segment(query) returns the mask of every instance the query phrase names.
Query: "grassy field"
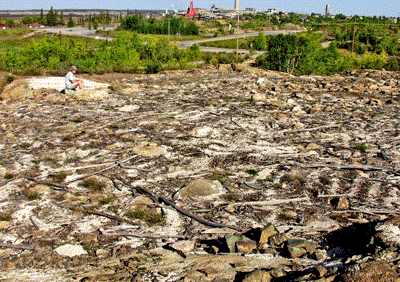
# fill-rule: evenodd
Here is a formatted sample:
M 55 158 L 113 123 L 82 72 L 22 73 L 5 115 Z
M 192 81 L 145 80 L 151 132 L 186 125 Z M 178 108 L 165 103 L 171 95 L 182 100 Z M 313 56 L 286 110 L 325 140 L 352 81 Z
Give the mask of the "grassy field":
M 0 29 L 0 39 L 7 37 L 7 38 L 9 37 L 16 36 L 20 36 L 29 33 L 33 31 L 32 29 L 24 28 L 17 28 L 13 29 Z
M 172 41 L 185 41 L 202 39 L 205 38 L 209 38 L 206 36 L 201 36 L 203 35 L 195 36 L 189 36 L 163 35 L 143 34 L 138 34 L 140 38 L 147 41 L 148 40 L 153 40 L 161 38 L 165 38 L 168 39 L 168 38 Z M 97 32 L 96 30 L 96 34 L 103 36 L 111 37 L 115 37 L 114 38 L 119 36 L 128 34 L 132 34 L 132 32 L 130 31 L 113 30 L 111 31 L 98 30 Z

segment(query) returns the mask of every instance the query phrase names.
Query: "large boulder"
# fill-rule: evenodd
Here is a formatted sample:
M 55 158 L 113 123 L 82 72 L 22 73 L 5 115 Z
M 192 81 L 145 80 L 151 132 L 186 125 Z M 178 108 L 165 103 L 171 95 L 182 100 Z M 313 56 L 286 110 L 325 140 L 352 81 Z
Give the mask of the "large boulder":
M 32 97 L 34 92 L 33 89 L 29 87 L 29 84 L 27 80 L 23 79 L 17 79 L 5 86 L 1 94 L 0 93 L 0 98 L 3 100 L 14 101 L 18 101 L 27 99 Z
M 42 99 L 54 99 L 54 95 L 62 96 L 61 92 L 65 87 L 65 77 L 33 77 L 31 78 L 24 78 L 16 79 L 9 84 L 5 86 L 0 96 L 1 100 L 14 101 L 21 101 L 29 99 L 39 100 Z M 67 95 L 71 96 L 78 100 L 90 101 L 91 100 L 100 100 L 108 97 L 109 93 L 108 89 L 109 84 L 99 83 L 87 80 L 83 80 L 84 88 L 74 91 L 68 91 Z
M 224 189 L 222 185 L 219 181 L 202 178 L 200 178 L 191 182 L 179 191 L 179 195 L 182 197 L 188 197 L 205 196 L 209 196 L 222 193 Z

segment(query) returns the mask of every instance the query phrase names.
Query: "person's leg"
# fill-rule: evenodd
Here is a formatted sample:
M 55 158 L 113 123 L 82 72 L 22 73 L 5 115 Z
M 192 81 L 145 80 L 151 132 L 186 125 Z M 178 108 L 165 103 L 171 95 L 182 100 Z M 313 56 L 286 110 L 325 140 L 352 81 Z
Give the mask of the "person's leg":
M 74 82 L 75 87 L 78 88 L 79 86 L 79 89 L 83 89 L 83 81 L 82 80 L 78 80 Z
M 78 87 L 74 84 L 70 84 L 72 85 L 68 85 L 66 88 L 66 89 L 75 90 L 76 90 L 76 87 Z

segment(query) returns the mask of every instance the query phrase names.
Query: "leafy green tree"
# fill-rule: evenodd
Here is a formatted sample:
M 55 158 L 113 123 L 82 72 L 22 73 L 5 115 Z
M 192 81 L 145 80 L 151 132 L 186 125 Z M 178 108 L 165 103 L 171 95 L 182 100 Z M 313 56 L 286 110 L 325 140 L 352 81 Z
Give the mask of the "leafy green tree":
M 335 14 L 335 19 L 338 20 L 345 20 L 347 17 L 343 14 L 337 14 L 336 16 Z
M 21 23 L 25 25 L 31 24 L 35 22 L 35 19 L 33 17 L 29 16 L 26 16 L 21 19 Z
M 119 28 L 121 30 L 126 30 L 135 31 L 139 33 L 148 34 L 175 34 L 179 33 L 183 35 L 199 35 L 199 28 L 194 21 L 185 21 L 181 18 L 175 18 L 168 16 L 160 20 L 154 19 L 156 18 L 145 19 L 142 17 L 137 15 L 133 15 L 127 17 L 123 19 Z
M 71 28 L 76 26 L 74 25 L 76 25 L 74 20 L 73 20 L 71 15 L 69 15 L 69 20 L 67 24 L 68 27 Z
M 46 19 L 45 21 L 47 26 L 55 26 L 57 23 L 57 14 L 53 9 L 53 7 L 51 7 L 49 11 L 46 15 Z
M 259 32 L 259 33 L 254 43 L 254 48 L 257 50 L 266 50 L 267 48 L 267 38 L 264 32 Z
M 59 23 L 62 25 L 66 24 L 65 23 L 64 15 L 62 11 L 61 12 L 59 18 Z
M 298 63 L 301 57 L 305 54 L 304 52 L 307 45 L 307 39 L 304 37 L 299 37 L 295 35 L 281 35 L 270 37 L 267 52 L 260 58 L 256 61 L 256 65 L 260 66 L 266 69 L 277 70 L 277 71 L 286 72 L 292 73 L 294 69 Z
M 14 20 L 14 19 L 7 18 L 5 21 L 5 25 L 9 27 L 13 27 L 17 25 L 16 24 Z

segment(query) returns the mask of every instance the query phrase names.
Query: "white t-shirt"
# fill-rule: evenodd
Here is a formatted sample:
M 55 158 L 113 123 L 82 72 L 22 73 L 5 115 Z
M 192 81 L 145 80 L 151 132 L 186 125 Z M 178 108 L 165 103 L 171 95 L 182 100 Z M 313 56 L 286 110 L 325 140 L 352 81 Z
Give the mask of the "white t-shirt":
M 70 71 L 69 71 L 66 76 L 65 79 L 65 83 L 66 87 L 67 87 L 73 84 L 73 82 L 71 81 L 75 80 L 75 75 Z

